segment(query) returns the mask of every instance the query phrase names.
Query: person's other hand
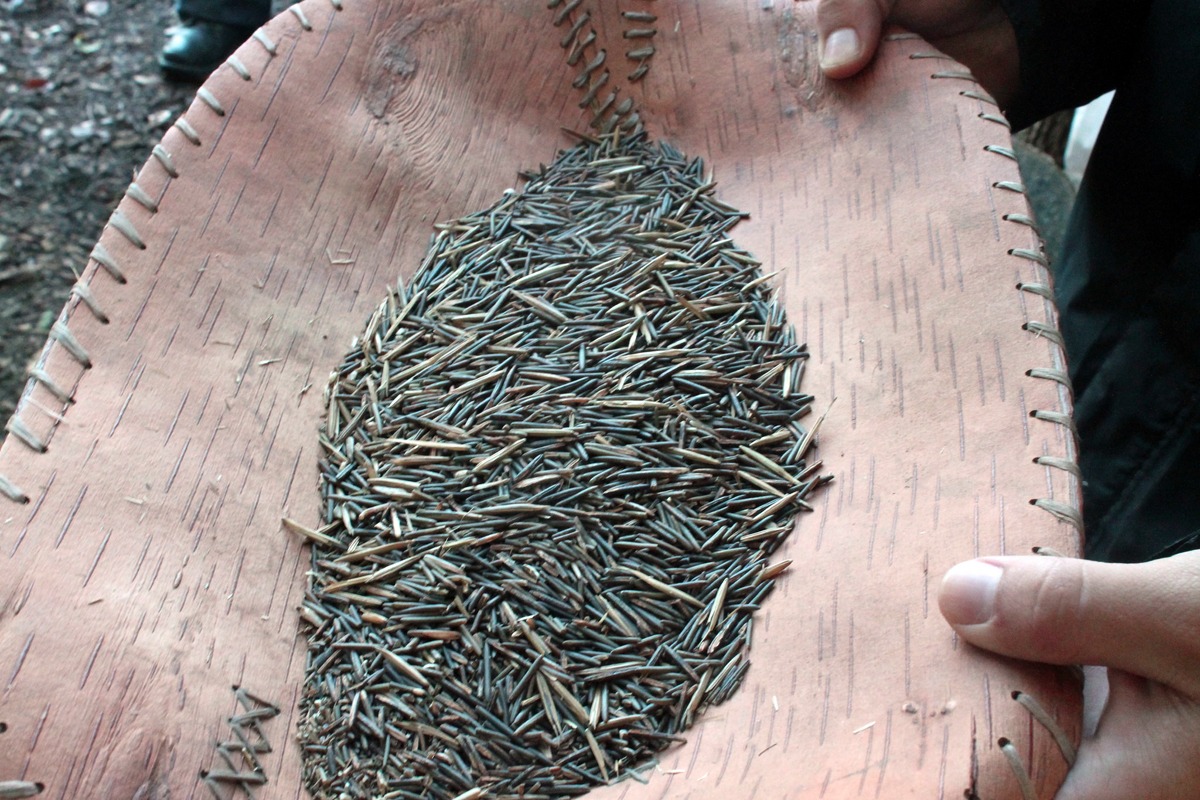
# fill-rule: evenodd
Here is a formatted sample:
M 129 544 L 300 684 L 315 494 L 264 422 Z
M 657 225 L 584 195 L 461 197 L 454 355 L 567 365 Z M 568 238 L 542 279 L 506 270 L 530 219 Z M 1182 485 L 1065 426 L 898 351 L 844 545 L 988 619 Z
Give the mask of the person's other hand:
M 1004 108 L 1012 99 L 1018 83 L 1018 61 L 1015 34 L 1007 16 L 997 0 L 818 0 L 817 17 L 822 69 L 829 78 L 841 79 L 856 74 L 869 63 L 878 45 L 884 22 L 892 22 L 919 34 L 931 44 L 969 67 L 980 82 Z
M 1039 556 L 982 558 L 958 564 L 945 574 L 939 598 L 940 610 L 961 637 L 971 644 L 1006 656 L 1047 663 L 1109 666 L 1109 697 L 1094 738 L 1086 739 L 1056 800 L 1177 800 L 1200 797 L 1200 551 L 1142 564 L 1124 565 Z

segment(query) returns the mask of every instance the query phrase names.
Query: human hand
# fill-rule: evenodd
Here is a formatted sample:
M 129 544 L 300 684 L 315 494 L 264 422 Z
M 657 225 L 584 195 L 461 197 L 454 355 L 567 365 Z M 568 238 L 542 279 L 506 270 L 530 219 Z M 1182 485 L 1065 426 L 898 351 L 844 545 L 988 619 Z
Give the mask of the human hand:
M 963 639 L 977 646 L 1010 657 L 1055 664 L 1085 664 L 1109 666 L 1109 697 L 1094 737 L 1083 741 L 1075 764 L 1056 800 L 1177 800 L 1200 797 L 1200 551 L 1143 564 L 1113 564 L 1039 556 L 982 558 L 955 565 L 944 577 L 939 598 L 941 612 Z
M 818 0 L 817 15 L 822 70 L 828 77 L 838 79 L 855 75 L 869 63 L 878 45 L 884 22 L 892 22 L 919 34 L 931 44 L 968 67 L 1004 109 L 1014 96 L 1018 82 L 1018 58 L 1015 34 L 1007 16 L 997 0 Z

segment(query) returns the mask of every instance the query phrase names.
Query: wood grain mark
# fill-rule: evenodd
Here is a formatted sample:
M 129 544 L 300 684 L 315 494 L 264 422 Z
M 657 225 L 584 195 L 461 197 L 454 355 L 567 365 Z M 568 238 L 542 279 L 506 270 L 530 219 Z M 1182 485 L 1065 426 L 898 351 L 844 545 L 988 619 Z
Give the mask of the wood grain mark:
M 30 525 L 33 521 L 38 513 L 54 482 L 57 474 L 57 470 L 52 470 L 44 486 L 32 506 L 29 514 L 9 553 L 10 558 L 14 556 L 28 532 Z
M 110 529 L 105 535 L 84 578 L 82 586 L 86 587 L 92 576 L 106 548 L 113 531 Z
M 157 279 L 172 250 L 175 241 L 180 229 L 179 227 L 175 227 L 167 238 L 167 242 L 162 254 L 157 263 L 153 274 Z
M 264 137 L 259 147 L 251 166 L 252 170 L 256 168 L 273 136 L 279 120 L 274 119 L 267 133 Z M 265 224 L 263 229 L 265 232 Z
M 958 240 L 957 231 L 951 229 L 951 233 L 957 268 L 957 275 L 960 292 L 965 292 L 965 288 L 964 269 Z
M 936 320 L 931 320 L 931 343 L 934 368 L 935 372 L 940 372 L 939 353 L 937 338 Z
M 190 444 L 191 438 L 187 437 L 183 446 L 164 487 L 164 494 L 169 493 L 180 468 L 180 466 Z
M 693 749 L 692 755 L 684 775 L 685 779 L 689 781 L 694 770 L 703 743 L 704 727 L 698 727 Z
M 303 454 L 304 448 L 302 447 L 298 449 L 280 504 L 280 508 L 286 508 L 287 504 L 301 458 Z
M 219 170 L 218 169 L 209 190 L 209 197 L 214 197 L 217 189 L 220 185 L 224 174 L 230 163 L 232 158 L 232 151 L 226 158 Z M 214 199 L 214 203 L 209 212 L 207 217 L 211 218 L 213 211 L 215 211 L 216 203 L 220 197 Z
M 724 757 L 722 761 L 721 768 L 717 776 L 715 783 L 719 786 L 726 772 L 733 750 L 736 734 L 731 733 L 726 747 Z
M 849 617 L 848 645 L 846 658 L 847 678 L 847 693 L 846 718 L 850 719 L 853 707 L 855 672 L 854 674 L 855 660 L 854 637 L 854 613 L 850 610 Z
M 817 632 L 817 646 L 818 662 L 824 661 L 824 607 L 818 607 Z
M 6 692 L 12 688 L 28 654 L 35 636 L 35 633 L 30 633 L 17 657 L 17 658 L 5 688 Z
M 125 338 L 128 342 L 142 317 L 142 316 L 157 285 L 158 280 L 156 276 L 151 284 L 136 313 L 126 333 Z
M 81 690 L 85 687 L 95 662 L 97 656 L 104 642 L 104 634 L 101 634 L 98 639 L 87 661 L 82 675 L 80 679 L 78 688 Z
M 898 333 L 898 312 L 895 289 L 894 279 L 889 278 L 888 282 L 889 290 L 889 299 L 888 308 L 890 312 L 892 321 L 892 327 L 893 333 Z
M 823 492 L 821 517 L 819 522 L 817 535 L 814 549 L 818 551 L 820 550 L 828 517 L 830 497 L 830 491 Z
M 745 782 L 756 754 L 755 746 L 748 742 L 748 750 L 746 760 L 742 771 L 738 780 L 739 785 Z M 668 777 L 668 788 L 671 780 L 674 776 L 672 775 Z M 664 795 L 660 800 L 665 800 L 665 790 Z
M 331 9 L 327 11 L 326 22 L 320 41 L 313 55 L 314 60 L 318 57 L 328 39 L 337 15 L 337 9 Z M 346 55 L 342 55 L 343 62 Z
M 945 291 L 947 287 L 945 268 L 945 261 L 940 233 L 940 230 L 934 229 L 934 237 L 937 254 L 937 265 L 939 269 L 939 274 L 941 285 L 941 289 Z
M 87 764 L 94 748 L 101 724 L 104 718 L 104 712 L 100 711 L 97 715 L 91 734 L 88 740 L 88 744 L 79 766 L 78 781 L 76 787 L 76 793 L 80 790 Z M 69 780 L 64 786 L 64 792 L 69 784 Z
M 921 319 L 920 302 L 918 290 L 918 279 L 914 276 L 912 280 L 913 302 L 918 348 L 918 352 L 924 352 L 923 329 Z
M 61 544 L 79 509 L 87 492 L 87 486 L 86 484 L 81 487 L 80 492 L 74 504 L 70 510 L 61 528 L 54 545 L 56 550 Z
M 888 565 L 890 568 L 893 564 L 896 540 L 900 505 L 898 500 L 894 506 L 894 511 L 889 541 L 888 558 Z
M 999 223 L 999 219 L 996 208 L 993 191 L 993 179 L 985 177 L 984 181 L 986 194 L 991 216 L 995 241 L 1000 242 L 1001 240 Z
M 1000 555 L 1007 555 L 1006 540 L 1004 501 L 1003 495 L 1000 495 L 998 502 L 999 547 L 999 551 Z
M 873 553 L 877 534 L 879 514 L 882 503 L 881 501 L 875 503 L 873 512 L 867 551 L 866 566 L 867 571 L 872 570 L 873 560 Z
M 153 539 L 153 534 L 147 534 L 146 540 L 136 561 L 133 573 L 131 577 L 131 583 L 135 582 Z
M 761 695 L 761 687 L 756 685 L 753 689 L 753 697 L 748 724 L 747 738 L 750 739 L 754 737 L 758 723 L 758 714 Z
M 190 395 L 190 386 L 184 393 L 179 406 L 170 424 L 165 438 L 163 444 L 163 448 L 168 444 L 181 416 L 183 410 Z
M 51 708 L 51 703 L 48 701 L 40 716 L 32 734 L 28 750 L 29 753 L 33 753 L 39 741 L 41 733 L 46 722 Z
M 837 652 L 837 626 L 838 604 L 838 579 L 835 579 L 832 592 L 831 617 L 830 658 L 836 658 Z
M 352 50 L 354 38 L 353 34 L 348 38 L 347 46 L 334 70 L 333 70 L 318 103 L 319 106 L 324 103 L 333 84 L 340 73 L 347 57 Z
M 1001 353 L 1000 343 L 998 337 L 994 337 L 993 340 L 997 372 L 998 392 L 1001 402 L 1005 402 L 1006 399 L 1005 394 L 1004 371 Z
M 246 553 L 246 548 L 241 549 L 233 575 L 231 587 L 227 596 L 227 600 L 225 612 L 226 616 L 230 613 L 235 594 L 238 587 L 240 576 Z
M 336 148 L 331 147 L 329 155 L 319 181 L 311 199 L 308 210 L 311 211 L 314 207 L 327 178 L 336 153 Z
M 943 725 L 943 740 L 939 771 L 938 794 L 938 800 L 945 800 L 945 783 L 947 767 L 949 747 L 949 724 Z
M 179 329 L 179 323 L 175 323 L 170 333 L 165 338 L 163 347 L 159 355 L 160 358 L 165 358 L 174 341 Z
M 268 100 L 264 105 L 263 109 L 259 117 L 259 121 L 263 121 L 269 112 L 278 95 L 292 64 L 295 53 L 295 47 L 292 47 L 283 61 L 279 74 L 272 89 Z M 258 160 L 256 157 L 254 164 L 257 166 Z M 274 122 L 278 122 L 277 116 Z M 274 123 L 271 130 L 274 131 Z M 261 157 L 261 149 L 259 155 Z
M 21 598 L 14 607 L 12 613 L 13 618 L 17 617 L 25 606 L 30 596 L 35 582 L 32 579 L 27 586 L 24 593 Z
M 966 436 L 965 433 L 965 421 L 963 412 L 962 391 L 956 392 L 957 404 L 958 422 L 960 453 L 960 461 L 965 461 Z
M 872 767 L 871 758 L 873 751 L 875 732 L 874 725 L 866 731 L 866 741 L 863 767 L 857 773 L 861 779 L 858 788 L 858 794 L 861 795 L 864 788 L 869 773 Z
M 823 745 L 826 737 L 829 710 L 830 706 L 831 685 L 832 675 L 826 674 L 825 678 L 824 695 L 818 741 L 818 745 Z
M 927 550 L 923 553 L 922 572 L 922 593 L 923 619 L 928 619 L 929 613 L 929 554 Z
M 240 97 L 236 97 L 233 101 L 222 120 L 220 127 L 209 149 L 208 158 L 212 157 L 229 125 L 233 120 L 240 101 Z
M 884 737 L 883 752 L 878 763 L 879 773 L 875 797 L 880 797 L 883 788 L 886 771 L 889 762 L 893 715 L 893 711 L 889 709 L 887 712 Z
M 987 747 L 990 749 L 994 747 L 995 738 L 993 730 L 992 713 L 992 698 L 990 690 L 990 678 L 989 674 L 985 672 L 983 676 L 984 716 L 987 733 Z
M 135 393 L 146 368 L 145 364 L 143 364 L 134 381 L 133 385 L 121 406 L 108 434 L 109 438 L 111 438 L 120 424 Z
M 229 210 L 226 215 L 225 222 L 228 223 L 232 220 L 247 186 L 247 182 L 245 180 L 237 191 Z

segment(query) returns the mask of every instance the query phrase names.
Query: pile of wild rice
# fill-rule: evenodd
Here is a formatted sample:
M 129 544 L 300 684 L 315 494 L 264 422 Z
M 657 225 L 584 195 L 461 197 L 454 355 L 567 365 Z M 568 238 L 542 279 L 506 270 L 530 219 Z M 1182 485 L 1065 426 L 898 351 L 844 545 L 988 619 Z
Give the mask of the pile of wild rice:
M 305 533 L 314 540 L 312 577 L 301 614 L 311 626 L 300 730 L 306 783 L 314 797 L 454 798 L 460 795 L 536 799 L 574 796 L 621 775 L 679 737 L 706 707 L 729 698 L 746 673 L 752 618 L 786 563 L 768 564 L 809 492 L 824 481 L 803 459 L 815 432 L 799 426 L 813 399 L 798 390 L 807 353 L 769 296 L 759 263 L 728 238 L 741 214 L 713 198 L 701 164 L 641 135 L 584 140 L 490 209 L 440 228 L 411 287 L 390 293 L 331 380 L 322 469 L 325 528 Z

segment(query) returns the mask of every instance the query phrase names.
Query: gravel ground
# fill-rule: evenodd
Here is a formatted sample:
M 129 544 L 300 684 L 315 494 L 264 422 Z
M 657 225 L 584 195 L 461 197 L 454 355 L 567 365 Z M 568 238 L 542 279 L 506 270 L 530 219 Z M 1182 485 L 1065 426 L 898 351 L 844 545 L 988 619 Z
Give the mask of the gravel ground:
M 86 266 L 87 255 L 133 175 L 173 119 L 186 107 L 195 89 L 162 82 L 154 59 L 173 16 L 169 3 L 104 0 L 53 2 L 46 0 L 0 1 L 0 419 L 8 419 L 25 384 L 27 367 L 40 351 L 50 325 L 68 296 L 76 274 Z

